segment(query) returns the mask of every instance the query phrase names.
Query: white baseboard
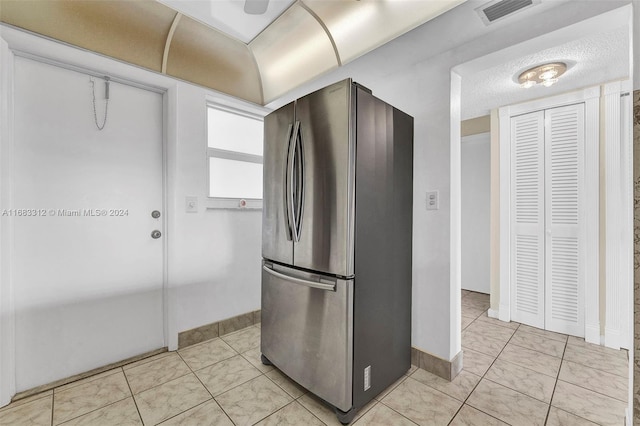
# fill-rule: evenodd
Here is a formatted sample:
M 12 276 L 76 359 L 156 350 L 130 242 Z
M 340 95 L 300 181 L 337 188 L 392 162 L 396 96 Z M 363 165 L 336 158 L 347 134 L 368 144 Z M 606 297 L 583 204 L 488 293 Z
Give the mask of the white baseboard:
M 622 347 L 622 339 L 623 337 L 619 329 L 613 329 L 605 327 L 605 338 L 604 342 L 606 347 L 618 350 Z
M 510 309 L 509 305 L 503 304 L 501 302 L 498 314 L 498 319 L 502 320 L 500 321 L 510 322 Z
M 489 309 L 487 313 L 488 317 L 491 318 L 499 319 L 499 310 Z
M 585 325 L 585 341 L 589 343 L 600 345 L 601 344 L 600 333 L 600 329 L 599 322 L 595 324 L 589 324 Z

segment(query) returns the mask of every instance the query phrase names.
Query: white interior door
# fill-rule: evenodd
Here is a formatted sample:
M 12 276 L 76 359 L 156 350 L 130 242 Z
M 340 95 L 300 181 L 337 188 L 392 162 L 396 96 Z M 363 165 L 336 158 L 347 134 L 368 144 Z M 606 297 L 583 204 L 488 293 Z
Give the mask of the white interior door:
M 584 218 L 581 209 L 584 197 L 584 103 L 545 110 L 545 214 L 546 232 L 545 255 L 545 328 L 552 331 L 584 337 L 584 271 L 583 258 L 584 244 L 581 238 L 580 225 Z
M 16 388 L 21 391 L 114 362 L 164 346 L 163 325 L 163 236 L 157 240 L 150 237 L 153 230 L 163 231 L 162 142 L 163 99 L 161 94 L 112 82 L 106 126 L 101 132 L 95 126 L 89 75 L 18 57 L 15 62 L 14 105 L 14 154 L 13 205 L 14 210 L 13 279 L 15 292 Z M 97 118 L 101 123 L 104 112 L 104 82 L 96 78 Z M 160 218 L 152 218 L 154 209 L 162 212 Z
M 584 216 L 581 210 L 584 198 L 584 103 L 529 113 L 511 118 L 512 168 L 511 180 L 512 218 L 511 232 L 512 320 L 553 331 L 584 337 L 584 237 L 582 231 Z
M 513 321 L 527 324 L 544 329 L 544 165 L 544 110 L 511 118 L 511 141 L 512 145 L 511 176 L 512 223 L 511 228 L 511 317 Z

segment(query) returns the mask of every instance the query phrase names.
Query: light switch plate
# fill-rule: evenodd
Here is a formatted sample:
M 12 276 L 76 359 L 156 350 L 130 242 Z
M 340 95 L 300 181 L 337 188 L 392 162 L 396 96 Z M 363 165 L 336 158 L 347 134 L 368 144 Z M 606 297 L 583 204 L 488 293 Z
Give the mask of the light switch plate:
M 438 210 L 439 208 L 439 191 L 435 190 L 437 191 L 430 191 L 426 193 L 426 209 L 429 210 Z
M 185 200 L 185 211 L 188 213 L 197 213 L 198 211 L 198 197 L 191 196 L 187 196 Z

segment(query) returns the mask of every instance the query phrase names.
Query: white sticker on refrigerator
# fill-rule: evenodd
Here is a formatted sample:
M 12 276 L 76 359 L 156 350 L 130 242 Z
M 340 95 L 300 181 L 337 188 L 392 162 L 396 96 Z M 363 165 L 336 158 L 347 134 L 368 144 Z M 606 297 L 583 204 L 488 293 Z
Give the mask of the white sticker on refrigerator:
M 371 386 L 371 366 L 367 366 L 364 370 L 364 391 L 367 391 Z

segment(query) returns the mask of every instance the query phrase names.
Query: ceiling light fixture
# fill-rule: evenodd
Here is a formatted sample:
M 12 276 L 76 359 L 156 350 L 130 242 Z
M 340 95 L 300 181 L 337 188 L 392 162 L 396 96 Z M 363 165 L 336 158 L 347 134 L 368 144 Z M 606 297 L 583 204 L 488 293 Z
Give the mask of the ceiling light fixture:
M 546 87 L 550 87 L 557 82 L 559 77 L 565 73 L 567 69 L 566 63 L 560 62 L 554 62 L 540 65 L 526 70 L 519 75 L 518 80 L 522 88 L 529 88 L 534 86 L 537 84 L 541 84 Z

